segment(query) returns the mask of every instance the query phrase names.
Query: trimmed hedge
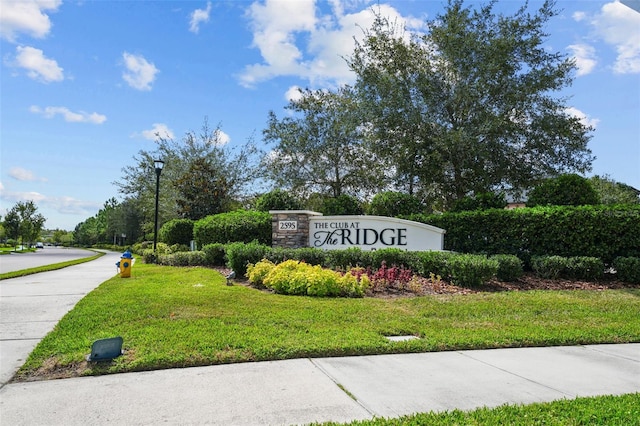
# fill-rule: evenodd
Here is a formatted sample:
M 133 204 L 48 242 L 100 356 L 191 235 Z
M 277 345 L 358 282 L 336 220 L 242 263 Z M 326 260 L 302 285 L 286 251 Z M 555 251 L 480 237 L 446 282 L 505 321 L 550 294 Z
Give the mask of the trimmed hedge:
M 507 282 L 514 281 L 521 277 L 523 274 L 523 263 L 517 256 L 511 255 L 506 255 L 503 254 L 499 255 L 494 255 L 490 258 L 498 262 L 498 269 L 496 275 L 498 280 Z
M 480 255 L 462 254 L 457 254 L 450 256 L 447 260 L 447 267 L 449 274 L 449 278 L 452 283 L 459 286 L 472 287 L 476 287 L 480 286 L 488 281 L 497 274 L 499 265 L 497 260 L 490 259 L 485 256 Z
M 529 266 L 532 256 L 560 255 L 565 257 L 584 256 L 600 258 L 605 264 L 610 265 L 616 257 L 640 257 L 640 205 L 621 205 L 617 206 L 568 206 L 525 208 L 509 210 L 497 209 L 482 211 L 473 211 L 435 215 L 412 215 L 404 218 L 446 229 L 445 240 L 445 249 L 463 253 L 502 254 L 516 255 Z
M 247 211 L 239 210 L 237 211 L 208 216 L 195 222 L 194 227 L 194 238 L 199 248 L 209 244 L 218 243 L 244 242 L 248 243 L 252 241 L 257 241 L 263 244 L 271 244 L 272 230 L 271 215 L 267 212 Z
M 225 252 L 227 260 L 227 266 L 233 270 L 239 276 L 244 276 L 247 271 L 247 266 L 250 264 L 254 264 L 262 260 L 271 249 L 270 247 L 255 242 L 247 243 L 236 242 L 225 246 Z
M 583 256 L 570 257 L 554 256 L 536 256 L 531 259 L 532 268 L 537 275 L 543 278 L 554 279 L 559 278 L 576 279 L 580 279 L 592 281 L 603 277 L 605 266 L 601 259 Z
M 619 257 L 614 260 L 614 267 L 616 271 L 618 278 L 623 281 L 636 284 L 640 283 L 640 257 Z
M 205 245 L 202 249 L 205 256 L 205 266 L 225 266 L 226 259 L 225 258 L 225 245 L 221 243 L 216 243 Z

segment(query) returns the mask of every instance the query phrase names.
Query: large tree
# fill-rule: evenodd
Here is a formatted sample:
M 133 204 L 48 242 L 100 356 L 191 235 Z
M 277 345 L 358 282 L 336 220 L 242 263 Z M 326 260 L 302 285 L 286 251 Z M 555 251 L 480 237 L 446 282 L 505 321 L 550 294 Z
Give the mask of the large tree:
M 155 205 L 155 194 L 156 176 L 154 166 L 154 159 L 163 159 L 164 165 L 160 179 L 159 216 L 160 225 L 166 221 L 180 217 L 181 210 L 178 200 L 188 200 L 191 195 L 180 192 L 188 186 L 174 184 L 185 177 L 185 172 L 193 168 L 196 161 L 206 161 L 209 168 L 215 172 L 211 179 L 218 182 L 225 180 L 226 195 L 231 198 L 239 197 L 246 194 L 257 175 L 258 151 L 251 140 L 243 146 L 234 149 L 226 145 L 219 127 L 211 128 L 205 118 L 200 132 L 188 131 L 180 141 L 157 134 L 155 150 L 140 150 L 134 158 L 135 164 L 123 168 L 123 178 L 115 183 L 122 194 L 130 200 L 135 200 L 136 207 L 142 216 L 143 233 L 153 232 Z
M 336 197 L 344 194 L 366 196 L 376 192 L 385 186 L 384 166 L 366 146 L 364 129 L 358 101 L 354 96 L 352 88 L 346 86 L 335 91 L 317 90 L 302 90 L 299 99 L 291 100 L 286 108 L 290 111 L 290 115 L 279 120 L 272 111 L 269 116 L 268 126 L 264 131 L 265 142 L 273 144 L 273 149 L 265 158 L 263 163 L 277 186 L 291 190 L 299 196 L 307 196 L 312 193 L 321 193 Z
M 216 169 L 212 167 L 209 160 L 205 158 L 201 158 L 195 160 L 190 166 L 188 170 L 173 183 L 180 195 L 177 200 L 178 206 L 178 212 L 181 217 L 186 219 L 197 220 L 205 217 L 209 215 L 225 212 L 229 203 L 226 177 L 219 174 Z
M 533 14 L 526 3 L 510 17 L 494 12 L 495 0 L 475 9 L 465 7 L 463 0 L 450 0 L 444 12 L 427 23 L 425 32 L 411 34 L 380 15 L 347 61 L 357 76 L 356 87 L 368 114 L 367 119 L 377 139 L 376 152 L 393 160 L 397 186 L 405 188 L 410 193 L 423 193 L 441 201 L 445 208 L 464 196 L 502 189 L 526 189 L 542 178 L 569 172 L 583 172 L 589 170 L 593 159 L 587 145 L 591 129 L 567 112 L 567 99 L 556 93 L 571 83 L 575 63 L 562 54 L 548 51 L 544 27 L 557 12 L 553 1 L 547 1 Z

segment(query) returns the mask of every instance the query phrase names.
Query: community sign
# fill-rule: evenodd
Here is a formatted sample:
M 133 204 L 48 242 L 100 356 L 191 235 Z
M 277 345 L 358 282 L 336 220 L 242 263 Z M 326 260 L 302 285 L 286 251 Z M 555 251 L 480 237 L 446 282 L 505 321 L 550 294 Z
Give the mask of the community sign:
M 358 247 L 364 250 L 372 250 L 386 248 L 396 248 L 411 251 L 443 250 L 445 230 L 427 224 L 394 218 L 369 215 L 365 216 L 309 216 L 309 246 L 326 250 L 343 249 Z

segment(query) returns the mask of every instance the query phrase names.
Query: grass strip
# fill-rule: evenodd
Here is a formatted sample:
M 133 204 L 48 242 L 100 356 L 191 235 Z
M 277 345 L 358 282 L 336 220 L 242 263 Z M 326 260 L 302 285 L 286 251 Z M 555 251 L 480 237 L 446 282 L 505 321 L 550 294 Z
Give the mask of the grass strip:
M 618 396 L 605 396 L 582 398 L 577 398 L 573 400 L 562 400 L 546 403 L 538 403 L 527 405 L 505 405 L 495 408 L 482 408 L 466 412 L 460 410 L 456 410 L 439 413 L 426 413 L 394 418 L 377 418 L 372 420 L 356 421 L 349 423 L 322 423 L 323 426 L 335 426 L 339 425 L 360 426 L 425 425 L 439 426 L 464 425 L 468 426 L 497 425 L 526 426 L 530 425 L 565 426 L 592 425 L 623 426 L 640 424 L 640 393 Z
M 78 303 L 38 345 L 18 374 L 18 379 L 98 374 L 239 362 L 298 358 L 512 347 L 639 342 L 640 336 L 640 289 L 507 292 L 398 298 L 329 299 L 271 294 L 241 285 L 227 286 L 224 278 L 214 270 L 199 267 L 187 268 L 137 264 L 131 278 L 114 277 L 102 284 Z M 108 363 L 92 364 L 83 360 L 94 340 L 116 336 L 123 336 L 125 354 Z M 402 342 L 390 342 L 385 335 L 414 335 L 421 338 Z
M 0 280 L 25 276 L 38 273 L 56 270 L 75 265 L 91 261 L 96 259 L 104 255 L 104 252 L 95 252 L 96 254 L 92 256 L 59 263 L 20 270 L 0 274 Z

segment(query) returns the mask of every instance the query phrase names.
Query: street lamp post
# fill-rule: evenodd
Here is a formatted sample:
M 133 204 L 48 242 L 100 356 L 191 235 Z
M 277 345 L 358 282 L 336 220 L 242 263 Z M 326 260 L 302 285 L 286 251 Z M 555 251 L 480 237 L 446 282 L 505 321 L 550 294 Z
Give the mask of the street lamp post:
M 155 205 L 155 210 L 154 233 L 154 238 L 153 245 L 154 257 L 157 262 L 157 245 L 158 223 L 159 199 L 159 181 L 160 177 L 164 164 L 163 160 L 157 159 L 159 160 L 154 160 L 155 171 L 156 175 L 156 182 Z

